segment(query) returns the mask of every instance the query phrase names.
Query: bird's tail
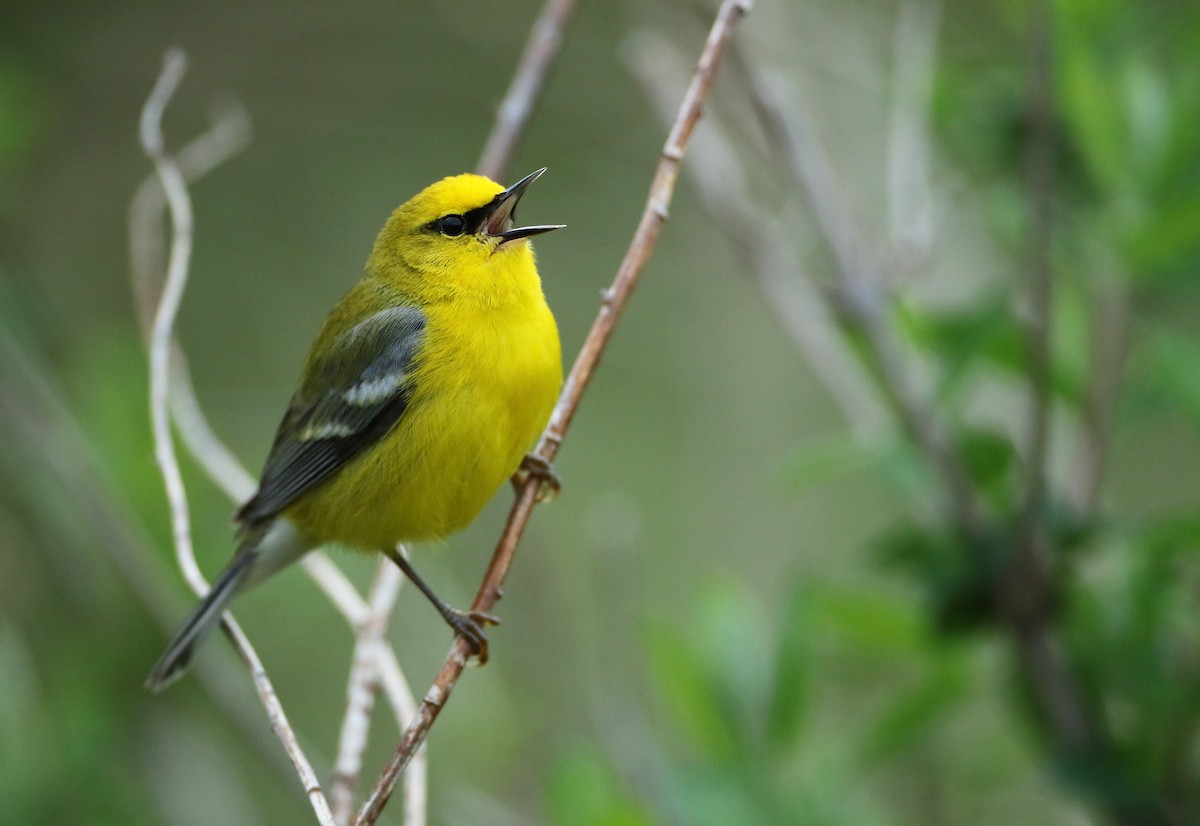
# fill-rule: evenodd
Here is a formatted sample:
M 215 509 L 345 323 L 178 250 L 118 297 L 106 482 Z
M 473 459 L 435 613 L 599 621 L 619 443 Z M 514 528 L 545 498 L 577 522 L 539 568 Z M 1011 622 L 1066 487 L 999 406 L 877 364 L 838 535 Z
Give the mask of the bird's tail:
M 208 593 L 196 607 L 176 633 L 159 659 L 145 684 L 150 691 L 159 692 L 186 673 L 196 647 L 207 638 L 219 623 L 225 606 L 238 590 L 253 567 L 257 555 L 252 552 L 239 552 L 212 585 Z

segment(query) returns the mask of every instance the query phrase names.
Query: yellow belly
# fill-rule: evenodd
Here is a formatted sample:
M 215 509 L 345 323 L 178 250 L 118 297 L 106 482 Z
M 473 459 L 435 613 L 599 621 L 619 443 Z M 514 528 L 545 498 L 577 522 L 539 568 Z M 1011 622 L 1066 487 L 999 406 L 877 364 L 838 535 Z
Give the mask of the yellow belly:
M 520 312 L 440 306 L 427 308 L 426 338 L 414 376 L 415 391 L 396 428 L 329 480 L 283 512 L 314 543 L 334 542 L 369 550 L 443 536 L 464 527 L 475 518 L 498 488 L 510 477 L 547 422 L 562 382 L 562 371 L 557 328 L 540 295 L 535 305 Z

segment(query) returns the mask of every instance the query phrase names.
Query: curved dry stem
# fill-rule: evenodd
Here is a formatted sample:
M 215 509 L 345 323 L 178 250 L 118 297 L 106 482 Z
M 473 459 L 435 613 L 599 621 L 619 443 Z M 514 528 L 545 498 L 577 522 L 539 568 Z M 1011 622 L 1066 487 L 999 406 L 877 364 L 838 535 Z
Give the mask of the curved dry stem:
M 191 540 L 186 495 L 171 435 L 168 405 L 170 356 L 174 324 L 186 284 L 192 244 L 192 210 L 185 179 L 176 161 L 166 150 L 161 128 L 162 115 L 186 69 L 186 58 L 182 50 L 174 49 L 167 53 L 162 71 L 143 109 L 140 126 L 141 144 L 153 164 L 167 199 L 172 221 L 172 232 L 167 274 L 152 326 L 150 338 L 150 387 L 151 415 L 156 457 L 168 496 L 177 560 L 189 584 L 198 595 L 206 593 L 208 586 L 195 561 Z M 319 822 L 333 826 L 332 814 L 311 765 L 298 743 L 261 662 L 240 628 L 228 613 L 222 617 L 222 627 L 251 671 L 257 691 L 275 730 L 298 773 Z
M 255 479 L 214 432 L 196 396 L 184 352 L 172 336 L 168 366 L 169 403 L 175 429 L 186 449 L 210 478 L 235 504 L 245 501 L 257 487 Z M 166 193 L 157 175 L 152 173 L 139 185 L 131 204 L 129 217 L 132 279 L 136 305 L 148 343 L 151 337 L 159 294 L 163 260 L 164 209 L 167 205 Z M 251 129 L 248 116 L 240 105 L 228 104 L 216 109 L 211 127 L 186 145 L 177 155 L 176 164 L 186 183 L 199 179 L 248 145 Z M 342 571 L 322 552 L 316 551 L 303 558 L 301 566 L 353 628 L 359 628 L 366 620 L 369 606 Z M 416 707 L 393 650 L 382 644 L 374 649 L 381 668 L 391 677 L 383 683 L 392 710 Z M 412 715 L 395 717 L 399 727 Z
M 536 456 L 552 463 L 593 373 L 661 233 L 687 144 L 695 127 L 736 24 L 750 8 L 750 0 L 725 0 L 720 8 L 676 118 L 663 149 L 639 226 L 610 288 L 606 292 L 597 317 L 569 373 L 549 423 L 535 451 Z M 422 744 L 465 667 L 469 643 L 457 637 L 437 677 L 354 822 L 358 826 L 368 826 L 377 820 L 405 766 Z M 500 589 L 538 496 L 540 481 L 531 477 L 520 489 L 471 610 L 489 612 L 499 597 Z

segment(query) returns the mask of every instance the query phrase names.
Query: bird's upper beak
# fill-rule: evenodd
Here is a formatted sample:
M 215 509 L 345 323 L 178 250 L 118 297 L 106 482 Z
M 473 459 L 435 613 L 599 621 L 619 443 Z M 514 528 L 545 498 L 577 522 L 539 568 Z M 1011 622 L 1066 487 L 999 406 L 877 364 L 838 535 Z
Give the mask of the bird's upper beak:
M 488 207 L 490 210 L 481 225 L 482 233 L 500 239 L 500 246 L 511 241 L 540 234 L 564 227 L 566 225 L 538 225 L 523 227 L 514 227 L 514 210 L 528 186 L 545 172 L 545 167 L 530 174 L 497 195 Z

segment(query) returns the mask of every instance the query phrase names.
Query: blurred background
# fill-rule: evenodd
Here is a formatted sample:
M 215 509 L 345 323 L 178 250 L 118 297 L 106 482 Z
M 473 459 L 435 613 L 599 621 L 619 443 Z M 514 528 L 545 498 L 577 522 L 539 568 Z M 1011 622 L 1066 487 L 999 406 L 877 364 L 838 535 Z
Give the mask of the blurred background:
M 431 824 L 1123 824 L 1199 822 L 1200 617 L 1200 312 L 1200 8 L 1186 2 L 759 2 L 715 91 L 661 242 L 558 457 L 563 494 L 536 512 L 508 580 L 487 668 L 467 671 L 428 743 Z M 540 3 L 19 2 L 0 10 L 0 692 L 0 822 L 11 823 L 307 823 L 312 813 L 239 664 L 224 640 L 205 648 L 194 676 L 156 697 L 141 682 L 192 599 L 174 565 L 166 505 L 149 438 L 146 362 L 132 300 L 127 212 L 150 167 L 136 143 L 139 112 L 170 45 L 186 48 L 191 68 L 165 119 L 168 145 L 180 148 L 234 99 L 254 124 L 250 146 L 194 185 L 195 251 L 178 329 L 202 404 L 220 437 L 256 472 L 323 314 L 355 278 L 388 211 L 436 178 L 473 168 Z M 635 228 L 661 144 L 712 15 L 709 3 L 579 2 L 558 63 L 507 177 L 549 167 L 521 207 L 524 220 L 570 226 L 537 242 L 541 270 L 570 361 Z M 236 606 L 322 779 L 331 772 L 352 645 L 349 629 L 301 571 L 289 571 Z M 451 604 L 469 604 L 507 511 L 506 489 L 469 531 L 416 553 L 417 566 Z M 433 677 L 451 638 L 423 599 L 403 592 L 389 634 L 418 696 Z M 211 576 L 231 553 L 230 504 L 191 462 L 185 465 L 199 563 Z M 396 730 L 380 708 L 364 763 L 368 782 L 393 747 Z M 334 553 L 363 587 L 374 562 Z M 397 800 L 381 822 L 402 822 Z

